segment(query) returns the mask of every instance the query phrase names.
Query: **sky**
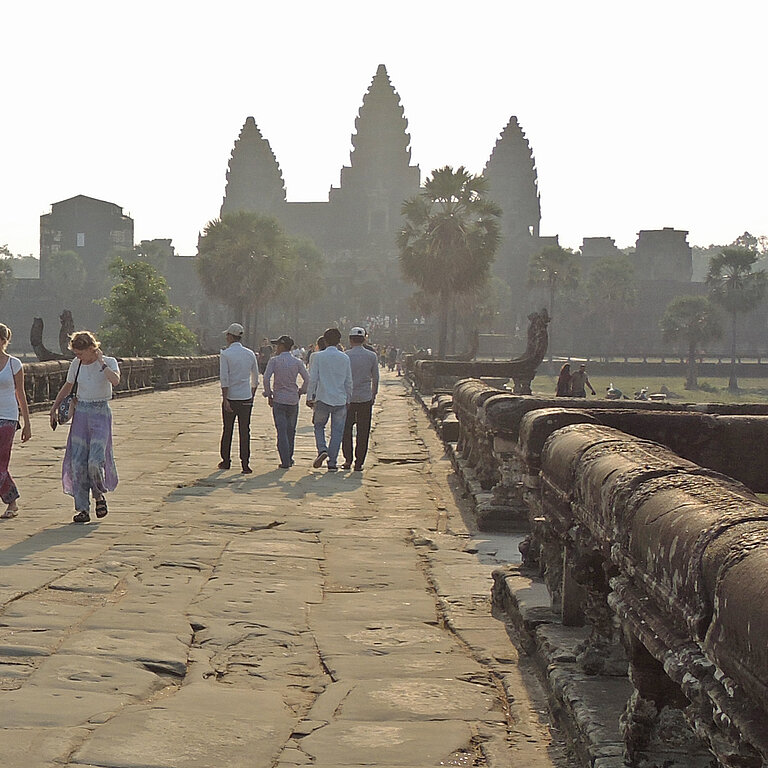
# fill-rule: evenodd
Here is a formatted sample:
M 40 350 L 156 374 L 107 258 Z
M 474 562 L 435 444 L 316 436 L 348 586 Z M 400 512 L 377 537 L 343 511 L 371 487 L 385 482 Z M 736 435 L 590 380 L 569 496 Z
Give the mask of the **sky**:
M 621 248 L 634 244 L 638 230 L 671 227 L 688 230 L 691 245 L 732 242 L 740 233 L 768 234 L 768 163 L 765 31 L 768 26 L 768 2 L 751 1 L 493 0 L 282 1 L 108 0 L 19 0 L 0 4 L 3 43 L 0 73 L 0 244 L 21 255 L 39 254 L 39 218 L 53 203 L 80 194 L 118 203 L 135 221 L 135 239 L 171 238 L 179 254 L 195 254 L 198 234 L 220 212 L 228 159 L 245 119 L 252 114 L 280 163 L 289 200 L 325 200 L 349 157 L 355 118 L 379 63 L 385 64 L 409 122 L 412 156 L 424 178 L 436 167 L 462 165 L 480 174 L 509 117 L 516 115 L 533 149 L 537 165 L 544 235 L 559 234 L 561 244 L 577 249 L 585 236 L 611 236 Z

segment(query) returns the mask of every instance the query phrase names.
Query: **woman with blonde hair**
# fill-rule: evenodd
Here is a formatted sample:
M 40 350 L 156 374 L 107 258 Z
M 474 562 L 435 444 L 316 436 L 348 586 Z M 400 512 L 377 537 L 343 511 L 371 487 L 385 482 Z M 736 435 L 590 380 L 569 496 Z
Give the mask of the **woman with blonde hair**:
M 20 425 L 19 416 L 23 416 L 23 424 L 21 437 L 22 443 L 31 439 L 31 426 L 28 405 L 25 392 L 23 367 L 20 360 L 7 354 L 7 347 L 11 339 L 12 333 L 10 328 L 0 322 L 0 499 L 8 506 L 0 516 L 1 520 L 12 518 L 18 514 L 17 500 L 20 495 L 16 485 L 9 471 L 10 456 L 15 434 Z
M 64 492 L 74 497 L 76 511 L 72 522 L 85 523 L 90 521 L 90 495 L 94 496 L 96 517 L 103 518 L 108 512 L 105 494 L 114 490 L 119 483 L 112 448 L 112 416 L 109 401 L 112 397 L 112 388 L 121 381 L 117 359 L 104 355 L 96 338 L 90 331 L 79 331 L 71 335 L 69 345 L 76 357 L 70 365 L 66 381 L 57 395 L 50 412 L 51 427 L 55 429 L 58 422 L 58 409 L 61 402 L 72 390 L 76 382 L 76 406 L 68 437 L 62 471 L 62 483 Z

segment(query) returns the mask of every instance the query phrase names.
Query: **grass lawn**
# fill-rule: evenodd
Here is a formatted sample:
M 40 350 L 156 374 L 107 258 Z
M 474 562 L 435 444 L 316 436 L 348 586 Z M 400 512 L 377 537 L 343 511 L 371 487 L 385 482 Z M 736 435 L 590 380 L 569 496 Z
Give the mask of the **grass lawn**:
M 597 397 L 603 397 L 610 382 L 632 400 L 634 393 L 644 387 L 648 388 L 649 393 L 659 392 L 664 384 L 673 395 L 668 396 L 668 402 L 694 402 L 698 403 L 713 402 L 735 403 L 768 402 L 768 378 L 745 378 L 739 379 L 740 392 L 736 395 L 729 393 L 727 388 L 728 378 L 699 378 L 700 390 L 690 391 L 684 389 L 684 376 L 652 376 L 641 378 L 632 376 L 618 377 L 590 376 L 590 380 L 597 393 Z M 532 386 L 534 395 L 554 396 L 556 381 L 556 376 L 537 374 Z M 588 398 L 593 397 L 587 388 Z

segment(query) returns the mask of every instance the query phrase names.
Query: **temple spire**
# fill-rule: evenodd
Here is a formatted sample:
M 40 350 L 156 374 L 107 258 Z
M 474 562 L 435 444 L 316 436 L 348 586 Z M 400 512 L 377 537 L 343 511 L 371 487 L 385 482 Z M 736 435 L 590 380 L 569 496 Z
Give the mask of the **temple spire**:
M 408 125 L 399 96 L 391 83 L 385 66 L 380 64 L 365 95 L 355 123 L 355 132 L 351 136 L 352 148 L 349 166 L 342 167 L 340 187 L 331 189 L 330 200 L 335 209 L 334 228 L 340 242 L 349 242 L 358 247 L 377 242 L 387 248 L 394 248 L 394 234 L 400 222 L 400 210 L 403 200 L 417 193 L 420 183 L 419 167 L 411 165 L 410 136 L 407 131 Z
M 281 170 L 268 141 L 264 139 L 255 122 L 253 117 L 249 115 L 234 146 L 228 166 L 226 190 L 220 214 L 236 212 L 240 210 L 277 215 L 285 202 L 286 196 Z
M 538 236 L 541 216 L 535 161 L 531 148 L 516 116 L 512 116 L 497 141 L 483 174 L 489 182 L 489 196 L 502 208 L 503 214 L 502 224 L 504 232 L 508 235 L 517 236 L 528 234 Z

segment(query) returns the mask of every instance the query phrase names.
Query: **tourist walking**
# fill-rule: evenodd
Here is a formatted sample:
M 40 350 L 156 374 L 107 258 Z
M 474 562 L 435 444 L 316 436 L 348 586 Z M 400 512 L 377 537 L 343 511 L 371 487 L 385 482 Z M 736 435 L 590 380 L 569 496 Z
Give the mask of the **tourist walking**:
M 570 382 L 570 393 L 572 397 L 586 398 L 586 387 L 589 387 L 593 396 L 597 394 L 592 386 L 587 374 L 585 364 L 581 364 L 578 370 L 571 375 Z
M 0 498 L 7 508 L 0 516 L 1 520 L 17 517 L 19 492 L 9 470 L 10 459 L 14 436 L 20 425 L 20 414 L 23 418 L 23 427 L 21 427 L 21 441 L 26 443 L 32 436 L 28 405 L 25 392 L 23 367 L 20 360 L 7 354 L 7 349 L 12 336 L 11 330 L 7 325 L 0 323 Z
M 56 397 L 50 412 L 50 422 L 53 429 L 57 428 L 59 406 L 66 396 L 72 393 L 76 383 L 76 404 L 69 431 L 62 469 L 63 492 L 74 497 L 75 511 L 73 522 L 86 523 L 90 521 L 90 495 L 94 497 L 96 518 L 103 518 L 108 512 L 105 494 L 114 490 L 119 482 L 113 453 L 112 436 L 112 413 L 109 403 L 113 394 L 113 388 L 121 381 L 117 359 L 104 355 L 94 334 L 89 331 L 79 331 L 70 336 L 69 347 L 75 356 L 70 365 L 65 382 Z
M 556 385 L 556 397 L 566 397 L 570 396 L 571 389 L 570 388 L 571 375 L 569 363 L 565 363 L 561 368 Z
M 336 328 L 329 328 L 323 334 L 327 349 L 312 354 L 312 364 L 309 371 L 310 379 L 307 396 L 307 405 L 313 408 L 313 422 L 317 452 L 317 456 L 313 462 L 313 467 L 320 468 L 327 459 L 329 471 L 337 471 L 337 459 L 345 427 L 347 407 L 352 395 L 352 378 L 350 358 L 338 348 L 341 338 L 341 332 Z M 325 428 L 330 418 L 330 441 L 326 442 Z
M 309 376 L 305 364 L 290 353 L 295 341 L 289 336 L 283 335 L 271 342 L 275 347 L 275 353 L 268 362 L 263 379 L 263 394 L 272 410 L 277 436 L 277 447 L 280 458 L 280 469 L 287 469 L 294 464 L 293 456 L 300 395 L 306 393 L 309 381 Z M 303 382 L 301 388 L 296 384 L 300 376 Z
M 252 350 L 242 345 L 241 341 L 244 331 L 243 326 L 238 323 L 232 323 L 225 332 L 227 345 L 220 353 L 220 380 L 222 395 L 222 414 L 223 428 L 220 449 L 221 460 L 218 465 L 218 469 L 229 469 L 231 465 L 231 447 L 235 419 L 237 419 L 239 436 L 239 455 L 243 474 L 250 474 L 250 421 L 253 403 L 253 398 L 258 387 L 259 377 L 257 358 Z
M 258 362 L 259 373 L 263 376 L 266 370 L 267 365 L 274 352 L 274 350 L 267 338 L 264 338 L 261 345 L 258 350 L 257 356 Z
M 348 405 L 342 444 L 342 450 L 345 461 L 343 469 L 350 469 L 353 461 L 353 429 L 355 429 L 354 464 L 354 471 L 362 471 L 368 448 L 373 406 L 378 392 L 379 376 L 378 357 L 375 352 L 365 346 L 366 331 L 361 327 L 353 327 L 349 334 L 350 348 L 345 352 L 350 359 L 352 378 L 352 394 Z

